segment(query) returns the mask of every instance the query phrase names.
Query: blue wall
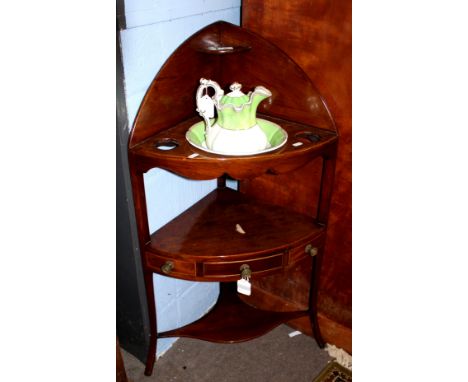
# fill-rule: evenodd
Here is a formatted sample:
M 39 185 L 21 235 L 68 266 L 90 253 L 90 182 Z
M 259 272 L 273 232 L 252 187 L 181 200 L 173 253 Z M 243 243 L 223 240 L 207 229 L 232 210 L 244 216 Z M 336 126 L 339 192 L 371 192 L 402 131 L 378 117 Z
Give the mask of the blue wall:
M 173 51 L 188 37 L 205 26 L 219 20 L 223 20 L 240 25 L 240 0 L 125 0 L 125 9 L 127 29 L 121 32 L 122 51 L 125 79 L 125 91 L 130 127 L 132 124 L 140 104 L 152 80 L 162 65 Z M 215 302 L 219 292 L 219 283 L 196 283 L 154 275 L 157 310 L 158 330 L 163 331 L 184 325 L 195 320 L 204 314 Z M 190 181 L 160 169 L 154 169 L 145 174 L 145 185 L 149 215 L 148 219 L 151 232 L 156 230 L 196 202 L 216 187 L 216 181 Z M 158 356 L 167 350 L 176 339 L 160 339 L 158 343 Z

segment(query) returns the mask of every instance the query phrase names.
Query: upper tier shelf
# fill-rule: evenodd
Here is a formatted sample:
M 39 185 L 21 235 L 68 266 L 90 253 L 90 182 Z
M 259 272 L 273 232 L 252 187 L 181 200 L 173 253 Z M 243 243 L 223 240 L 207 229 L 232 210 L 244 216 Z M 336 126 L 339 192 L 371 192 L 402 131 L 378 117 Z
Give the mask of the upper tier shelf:
M 195 179 L 206 179 L 219 176 L 226 172 L 236 178 L 255 176 L 267 170 L 284 172 L 285 160 L 291 157 L 299 161 L 290 168 L 300 164 L 305 157 L 322 149 L 337 136 L 336 127 L 327 105 L 312 81 L 298 65 L 283 51 L 260 36 L 240 27 L 220 21 L 206 27 L 185 41 L 169 58 L 154 79 L 143 100 L 130 135 L 129 148 L 132 155 L 136 155 L 145 162 L 139 168 L 146 170 L 157 165 L 186 176 L 191 173 Z M 271 96 L 259 105 L 257 111 L 278 124 L 289 133 L 288 146 L 269 155 L 260 155 L 253 161 L 251 173 L 247 168 L 234 171 L 233 164 L 243 165 L 254 157 L 232 159 L 212 156 L 199 152 L 200 156 L 194 159 L 186 158 L 197 151 L 188 146 L 184 137 L 186 131 L 193 123 L 202 121 L 196 114 L 195 96 L 201 78 L 214 80 L 226 91 L 233 82 L 241 83 L 246 93 L 258 86 L 264 86 L 271 92 Z M 297 140 L 295 134 L 307 131 L 320 135 L 320 142 L 307 142 L 301 147 L 291 147 Z M 178 148 L 164 153 L 154 149 L 155 142 L 173 139 L 178 141 Z M 204 168 L 200 171 L 193 173 L 194 163 Z M 300 121 L 300 124 L 287 121 Z
M 155 167 L 163 168 L 192 179 L 212 179 L 227 174 L 236 179 L 252 178 L 267 172 L 275 174 L 291 171 L 304 165 L 313 158 L 319 155 L 326 155 L 327 149 L 332 148 L 338 136 L 335 132 L 268 116 L 260 115 L 259 117 L 269 120 L 281 126 L 288 134 L 288 140 L 285 145 L 277 150 L 267 153 L 249 156 L 226 156 L 213 154 L 200 150 L 189 144 L 184 136 L 191 125 L 201 121 L 201 117 L 193 117 L 173 127 L 158 133 L 129 150 L 130 155 L 142 172 Z M 172 145 L 173 149 L 166 149 Z

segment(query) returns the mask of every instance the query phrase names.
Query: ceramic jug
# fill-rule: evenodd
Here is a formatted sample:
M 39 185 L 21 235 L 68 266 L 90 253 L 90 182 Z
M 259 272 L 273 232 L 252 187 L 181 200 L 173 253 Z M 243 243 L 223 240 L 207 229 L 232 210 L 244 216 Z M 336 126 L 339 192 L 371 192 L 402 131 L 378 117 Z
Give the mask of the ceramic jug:
M 257 108 L 260 102 L 271 96 L 271 92 L 263 86 L 258 86 L 246 95 L 241 91 L 242 85 L 235 82 L 230 87 L 231 92 L 225 95 L 223 90 L 217 82 L 201 78 L 196 96 L 197 111 L 203 118 L 205 122 L 205 140 L 207 148 L 216 152 L 233 155 L 250 153 L 254 154 L 271 147 L 264 132 L 257 124 L 256 115 Z M 215 93 L 211 98 L 208 94 L 208 87 L 214 88 Z M 215 107 L 217 112 L 217 119 L 213 120 Z

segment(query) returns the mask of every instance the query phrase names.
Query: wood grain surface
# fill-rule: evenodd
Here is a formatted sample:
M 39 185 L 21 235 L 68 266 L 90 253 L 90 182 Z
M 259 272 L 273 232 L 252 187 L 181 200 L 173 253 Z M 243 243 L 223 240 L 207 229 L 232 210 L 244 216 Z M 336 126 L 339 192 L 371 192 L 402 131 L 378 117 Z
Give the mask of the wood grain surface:
M 352 257 L 351 246 L 351 192 L 351 153 L 352 101 L 351 56 L 352 50 L 351 37 L 351 1 L 341 0 L 293 0 L 289 1 L 269 0 L 244 0 L 243 7 L 242 26 L 259 34 L 279 47 L 301 66 L 314 83 L 326 101 L 335 120 L 340 136 L 334 188 L 330 209 L 327 242 L 323 263 L 323 272 L 320 280 L 319 305 L 319 312 L 344 327 L 351 328 L 352 285 L 351 262 Z M 277 195 L 271 195 L 271 190 L 279 187 L 283 180 L 264 177 L 249 183 L 248 188 L 260 190 L 277 203 L 281 198 Z M 313 200 L 317 198 L 317 191 L 312 187 L 309 192 L 304 190 L 289 195 L 287 203 L 292 199 L 295 208 L 300 210 L 304 206 L 313 204 Z M 347 344 L 351 342 L 349 329 Z M 310 171 L 319 171 L 311 166 Z M 278 193 L 285 193 L 283 188 Z

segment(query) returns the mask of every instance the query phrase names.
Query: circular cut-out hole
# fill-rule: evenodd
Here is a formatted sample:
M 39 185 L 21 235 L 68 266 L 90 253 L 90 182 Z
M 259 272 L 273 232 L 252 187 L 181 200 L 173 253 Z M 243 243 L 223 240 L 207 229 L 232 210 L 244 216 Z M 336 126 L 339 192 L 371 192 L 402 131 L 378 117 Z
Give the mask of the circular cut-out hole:
M 306 132 L 301 132 L 296 134 L 295 137 L 299 139 L 306 139 L 313 143 L 317 142 L 321 140 L 321 138 L 319 135 L 309 131 L 304 131 Z
M 179 146 L 179 142 L 178 141 L 174 139 L 168 138 L 169 139 L 164 139 L 160 140 L 155 143 L 155 147 L 160 150 L 165 151 L 171 150 Z

